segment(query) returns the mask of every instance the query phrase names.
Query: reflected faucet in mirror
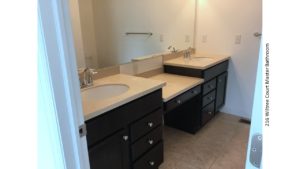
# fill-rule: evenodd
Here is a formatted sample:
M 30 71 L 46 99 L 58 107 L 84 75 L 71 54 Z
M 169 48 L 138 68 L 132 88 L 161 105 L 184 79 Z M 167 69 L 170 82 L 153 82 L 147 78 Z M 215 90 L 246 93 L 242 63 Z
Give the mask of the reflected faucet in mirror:
M 186 59 L 191 59 L 191 56 L 192 48 L 190 47 L 183 52 L 183 57 Z
M 86 68 L 80 68 L 79 70 L 78 68 L 78 73 L 79 77 L 80 87 L 81 89 L 87 87 L 92 86 L 93 84 L 93 75 L 97 74 L 98 72 L 97 73 L 94 69 Z
M 176 48 L 172 46 L 170 46 L 169 45 L 168 50 L 170 50 L 171 53 L 175 53 L 179 50 L 176 50 Z

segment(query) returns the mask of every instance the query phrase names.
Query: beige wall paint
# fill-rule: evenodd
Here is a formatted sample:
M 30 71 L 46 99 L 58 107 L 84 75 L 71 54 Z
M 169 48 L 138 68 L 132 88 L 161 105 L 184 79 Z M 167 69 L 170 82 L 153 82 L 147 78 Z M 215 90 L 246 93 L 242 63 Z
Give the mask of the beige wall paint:
M 85 53 L 86 57 L 97 55 L 98 61 L 93 61 L 93 63 L 97 63 L 100 67 L 112 65 L 119 63 L 124 63 L 129 61 L 134 57 L 138 57 L 155 53 L 166 51 L 168 46 L 171 45 L 181 49 L 193 46 L 194 17 L 195 1 L 193 0 L 163 0 L 125 0 L 85 0 L 80 2 L 80 10 L 83 40 Z M 149 37 L 145 36 L 126 36 L 124 32 L 152 32 L 153 36 Z M 186 36 L 189 36 L 189 42 L 185 41 Z M 163 37 L 163 42 L 160 41 L 161 34 Z M 90 45 L 96 42 L 96 46 Z
M 256 32 L 261 32 L 262 26 L 262 0 L 253 0 L 249 1 L 245 0 L 199 0 L 198 3 L 196 33 L 196 48 L 198 51 L 212 53 L 228 54 L 232 55 L 229 67 L 229 71 L 227 91 L 226 103 L 222 111 L 250 119 L 252 110 L 257 65 L 260 39 L 252 35 Z M 241 44 L 235 44 L 235 38 L 237 35 L 241 35 Z M 207 40 L 204 44 L 203 40 L 206 35 Z
M 70 12 L 72 24 L 73 31 L 73 35 L 76 52 L 77 62 L 77 66 L 80 67 L 85 67 L 84 51 L 81 31 L 82 33 L 81 27 L 79 11 L 78 0 L 69 0 Z
M 93 4 L 92 0 L 78 0 L 79 6 L 80 19 L 81 23 L 82 37 L 82 41 L 84 49 L 84 59 L 87 67 L 96 68 L 98 67 L 98 61 L 97 56 L 98 58 L 96 43 L 95 31 L 93 13 Z

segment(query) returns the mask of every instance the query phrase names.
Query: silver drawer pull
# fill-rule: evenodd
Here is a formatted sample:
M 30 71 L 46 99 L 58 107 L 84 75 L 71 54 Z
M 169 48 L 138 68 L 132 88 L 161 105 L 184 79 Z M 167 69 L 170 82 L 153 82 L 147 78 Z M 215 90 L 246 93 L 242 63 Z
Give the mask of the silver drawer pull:
M 149 161 L 149 165 L 154 166 L 155 164 L 155 162 L 153 161 Z
M 208 112 L 209 115 L 212 115 L 212 112 Z
M 213 87 L 213 85 L 208 85 L 208 88 L 212 89 Z
M 197 90 L 192 91 L 193 94 L 197 94 L 198 93 Z
M 126 135 L 124 137 L 123 135 L 123 140 L 126 141 L 127 141 L 129 137 Z
M 180 100 L 175 101 L 179 104 L 183 103 L 180 101 L 182 100 Z
M 153 122 L 148 122 L 148 125 L 150 128 L 153 127 L 154 123 L 153 125 Z
M 149 139 L 148 142 L 151 146 L 154 142 L 152 139 Z
M 210 100 L 213 100 L 213 97 L 211 96 L 207 98 Z

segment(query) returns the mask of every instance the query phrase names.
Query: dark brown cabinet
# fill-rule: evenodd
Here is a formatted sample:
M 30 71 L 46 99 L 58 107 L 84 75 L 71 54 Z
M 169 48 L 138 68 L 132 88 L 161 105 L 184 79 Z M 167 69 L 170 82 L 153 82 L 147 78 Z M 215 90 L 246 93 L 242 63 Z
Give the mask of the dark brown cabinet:
M 129 149 L 129 139 L 128 132 L 124 129 L 123 129 L 112 135 L 106 138 L 105 139 L 89 149 L 89 153 L 90 167 L 92 169 L 103 169 L 101 168 L 110 169 L 128 169 L 130 168 Z
M 126 104 L 87 121 L 86 120 L 87 132 L 87 139 L 90 165 L 91 169 L 129 169 L 136 168 L 140 166 L 149 166 L 145 168 L 157 169 L 163 160 L 162 120 L 163 114 L 162 90 L 160 89 L 151 93 Z
M 227 71 L 217 77 L 217 88 L 216 92 L 217 90 L 216 97 L 217 95 L 216 100 L 216 104 L 215 106 L 218 111 L 225 103 L 226 92 L 227 80 L 227 73 L 228 75 Z
M 193 118 L 197 118 L 196 121 L 202 126 L 208 122 L 208 121 L 214 117 L 215 113 L 219 111 L 221 107 L 225 104 L 226 93 L 227 79 L 228 74 L 227 72 L 229 61 L 227 60 L 216 65 L 206 69 L 201 69 L 189 68 L 177 66 L 164 65 L 164 71 L 167 73 L 179 74 L 180 75 L 203 78 L 205 81 L 201 86 L 200 92 L 201 90 L 202 92 L 199 99 L 192 104 L 192 100 L 189 105 L 181 108 L 178 108 L 171 112 L 175 115 L 168 115 L 167 120 L 170 125 L 177 128 L 184 128 L 183 130 L 193 133 L 195 132 L 196 127 L 191 130 L 181 126 L 189 125 L 189 121 L 191 126 L 194 122 Z M 186 122 L 182 122 L 187 118 Z M 184 116 L 191 116 L 190 118 Z M 172 103 L 175 104 L 176 100 Z M 192 115 L 189 115 L 193 112 Z
M 211 103 L 202 108 L 201 119 L 201 125 L 203 126 L 205 124 L 214 117 L 214 111 L 215 113 L 214 106 L 214 102 L 211 102 Z
M 165 103 L 165 110 L 166 114 L 164 116 L 164 120 L 166 125 L 194 134 L 197 130 L 198 131 L 201 126 L 201 99 L 202 95 L 201 90 L 201 85 L 199 85 L 178 96 L 168 102 Z M 184 99 L 184 102 L 182 102 L 178 103 L 177 100 L 182 100 L 182 98 L 187 98 L 189 99 Z M 187 95 L 191 97 L 184 97 L 182 96 L 187 96 Z M 177 106 L 172 106 L 175 104 Z

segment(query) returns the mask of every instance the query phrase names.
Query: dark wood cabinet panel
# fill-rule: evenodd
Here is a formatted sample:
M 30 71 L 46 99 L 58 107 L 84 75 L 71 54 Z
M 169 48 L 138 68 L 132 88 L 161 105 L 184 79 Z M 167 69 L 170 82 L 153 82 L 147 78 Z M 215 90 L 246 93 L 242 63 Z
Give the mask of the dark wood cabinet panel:
M 129 152 L 129 147 L 128 132 L 124 129 L 120 131 L 105 139 L 98 144 L 94 146 L 89 149 L 89 154 L 90 168 L 93 169 L 129 169 L 130 165 Z
M 161 89 L 154 92 L 135 100 L 117 108 L 96 117 L 90 120 L 86 121 L 86 125 L 88 133 L 87 134 L 87 141 L 89 147 L 101 140 L 108 136 L 127 125 L 129 123 L 135 121 L 145 115 L 150 113 L 159 108 L 162 107 L 163 102 L 162 101 L 162 91 Z
M 208 105 L 206 104 L 210 103 L 215 100 L 216 95 L 216 91 L 214 90 L 212 91 L 206 95 L 202 97 L 202 107 Z
M 185 76 L 196 77 L 202 77 L 203 75 L 203 70 L 199 69 L 188 68 L 175 66 L 165 65 L 164 66 L 164 72 L 168 73 L 181 75 Z
M 90 169 L 127 169 L 132 168 L 134 159 L 131 157 L 137 158 L 140 156 L 139 158 L 148 158 L 150 152 L 156 162 L 155 164 L 156 168 L 160 163 L 159 157 L 163 157 L 163 150 L 161 146 L 156 147 L 154 152 L 152 149 L 158 142 L 162 145 L 162 128 L 157 126 L 161 126 L 163 113 L 162 90 L 160 89 L 151 93 L 126 104 L 96 117 L 90 120 L 86 121 L 87 131 L 87 138 L 89 155 L 90 165 Z M 153 140 L 153 147 L 149 147 L 150 143 L 146 144 L 143 144 L 136 140 L 144 135 L 147 140 L 146 136 Z M 129 150 L 133 150 L 134 154 Z M 133 142 L 136 141 L 136 144 Z
M 159 142 L 158 144 L 145 155 L 136 162 L 134 163 L 133 168 L 134 169 L 158 169 L 158 167 L 163 161 L 163 146 L 162 142 Z
M 164 116 L 164 121 L 166 125 L 185 131 L 193 134 L 200 129 L 201 125 L 201 93 L 194 97 L 175 109 L 171 111 L 166 113 Z
M 225 61 L 214 66 L 205 70 L 203 70 L 203 75 L 201 77 L 205 79 L 205 80 L 209 80 L 213 78 L 226 71 L 227 71 L 229 62 L 228 60 L 226 61 Z
M 201 92 L 201 85 L 199 85 L 195 87 L 180 95 L 172 99 L 166 103 L 165 103 L 164 107 L 165 113 L 170 111 L 181 105 L 190 99 L 200 94 Z
M 201 125 L 203 126 L 205 124 L 211 119 L 214 117 L 214 111 L 215 113 L 214 106 L 214 102 L 213 102 L 209 104 L 203 108 L 202 109 Z
M 133 161 L 134 161 L 144 153 L 146 152 L 157 143 L 162 140 L 162 125 L 160 125 L 152 131 L 151 132 L 140 139 L 133 144 L 131 149 L 132 151 L 132 157 Z
M 202 94 L 204 95 L 213 90 L 216 88 L 216 78 L 213 79 L 203 84 L 203 90 Z
M 206 81 L 207 81 L 215 77 L 223 72 L 227 71 L 229 63 L 228 59 L 212 67 L 205 69 L 201 69 L 189 68 L 177 66 L 164 65 L 164 72 L 169 73 L 181 75 L 186 76 L 194 77 L 198 77 L 202 78 Z
M 131 141 L 133 142 L 137 140 L 140 137 L 146 134 L 157 126 L 161 124 L 162 122 L 162 117 L 163 111 L 164 110 L 160 109 L 156 111 L 155 112 L 150 114 L 134 123 L 130 126 L 131 136 Z
M 216 103 L 216 111 L 217 111 L 224 105 L 225 101 L 226 94 L 227 78 L 228 73 L 226 72 L 217 77 L 217 92 L 216 96 L 217 94 Z

